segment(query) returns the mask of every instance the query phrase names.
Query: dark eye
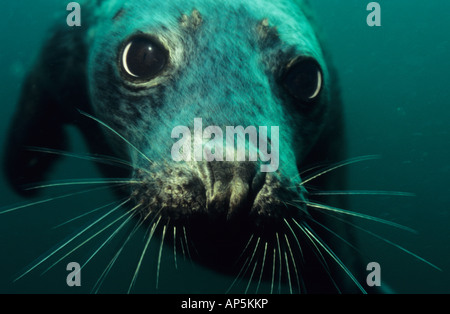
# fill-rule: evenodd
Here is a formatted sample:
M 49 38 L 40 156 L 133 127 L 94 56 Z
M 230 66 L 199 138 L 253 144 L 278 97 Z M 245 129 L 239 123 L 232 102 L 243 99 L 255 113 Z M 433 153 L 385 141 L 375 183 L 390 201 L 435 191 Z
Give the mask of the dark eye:
M 167 63 L 168 53 L 162 46 L 153 39 L 149 37 L 141 35 L 138 35 L 131 38 L 124 46 L 121 57 L 121 63 L 122 69 L 127 76 L 132 79 L 149 80 L 155 77 L 163 70 Z
M 316 60 L 309 58 L 301 58 L 294 61 L 288 68 L 284 78 L 284 85 L 291 95 L 297 99 L 304 102 L 312 102 L 318 98 L 322 89 L 323 83 L 323 75 L 320 67 Z

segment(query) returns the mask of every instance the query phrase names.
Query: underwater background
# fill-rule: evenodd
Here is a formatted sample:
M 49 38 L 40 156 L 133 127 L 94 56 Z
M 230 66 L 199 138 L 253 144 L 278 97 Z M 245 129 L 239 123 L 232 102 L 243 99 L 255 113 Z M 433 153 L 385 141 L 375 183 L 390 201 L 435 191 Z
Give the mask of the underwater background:
M 368 0 L 312 0 L 312 4 L 328 50 L 338 71 L 345 110 L 349 157 L 380 155 L 378 159 L 359 163 L 349 167 L 349 188 L 355 190 L 400 191 L 414 193 L 415 197 L 371 196 L 351 196 L 351 209 L 360 212 L 385 219 L 413 228 L 417 234 L 366 221 L 358 221 L 358 224 L 411 251 L 442 269 L 439 271 L 396 247 L 364 233 L 360 235 L 361 252 L 369 259 L 381 265 L 381 280 L 398 293 L 450 293 L 450 275 L 450 36 L 449 1 L 443 0 L 424 1 L 402 0 L 378 1 L 381 6 L 381 27 L 369 27 L 366 23 Z M 43 254 L 91 222 L 93 217 L 86 216 L 60 227 L 54 227 L 70 219 L 114 200 L 108 189 L 25 208 L 9 213 L 0 215 L 0 293 L 89 293 L 117 247 L 108 247 L 93 258 L 82 272 L 82 287 L 71 288 L 66 285 L 67 262 L 86 260 L 101 242 L 91 241 L 42 275 L 55 259 L 37 268 L 16 282 L 13 281 Z M 26 0 L 3 2 L 0 14 L 0 41 L 2 45 L 0 52 L 0 145 L 3 149 L 8 126 L 20 93 L 21 83 L 37 56 L 57 13 L 65 12 L 68 1 L 55 0 L 37 1 Z M 208 283 L 212 291 L 228 278 L 189 263 L 182 264 L 180 255 L 178 270 L 173 269 L 173 258 L 168 251 L 163 257 L 159 277 L 159 290 L 155 289 L 156 266 L 143 268 L 136 285 L 137 292 L 206 292 L 192 288 L 191 282 Z M 130 260 L 122 259 L 111 271 L 99 292 L 126 292 L 136 265 L 136 254 Z M 100 177 L 94 165 L 88 161 L 64 158 L 56 167 L 51 179 L 91 178 Z M 0 208 L 5 209 L 15 204 L 37 201 L 21 199 L 7 184 L 1 171 L 0 182 Z M 82 152 L 87 150 L 76 130 L 71 130 L 71 151 Z M 67 193 L 67 189 L 43 192 L 41 198 L 46 198 Z M 156 242 L 153 252 L 158 252 L 160 246 Z M 65 19 L 56 21 L 64 28 Z M 133 267 L 126 267 L 128 262 L 133 263 Z

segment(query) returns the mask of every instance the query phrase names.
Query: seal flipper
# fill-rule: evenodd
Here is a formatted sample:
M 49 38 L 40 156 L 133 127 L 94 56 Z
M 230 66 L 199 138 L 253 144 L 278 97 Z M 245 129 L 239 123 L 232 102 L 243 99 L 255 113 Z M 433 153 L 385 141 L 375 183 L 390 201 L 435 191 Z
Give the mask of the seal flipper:
M 8 180 L 18 193 L 25 196 L 33 196 L 38 191 L 26 189 L 31 184 L 44 181 L 53 164 L 61 156 L 30 150 L 30 147 L 48 148 L 58 150 L 66 150 L 68 146 L 67 135 L 64 127 L 70 124 L 76 126 L 82 133 L 92 154 L 115 155 L 105 139 L 98 123 L 81 115 L 80 111 L 92 114 L 92 108 L 88 91 L 86 68 L 87 50 L 85 39 L 88 28 L 86 22 L 84 27 L 71 29 L 63 28 L 58 29 L 48 41 L 44 47 L 36 65 L 27 78 L 23 87 L 18 107 L 10 127 L 4 161 L 5 172 Z M 130 171 L 121 168 L 105 165 L 101 165 L 100 169 L 106 177 L 127 177 Z
M 4 169 L 8 180 L 16 191 L 25 196 L 30 196 L 36 193 L 36 190 L 27 190 L 26 187 L 31 183 L 35 183 L 43 180 L 45 175 L 58 156 L 53 154 L 45 154 L 33 151 L 28 148 L 33 147 L 51 148 L 61 150 L 65 149 L 66 138 L 61 121 L 58 121 L 58 114 L 54 111 L 58 108 L 55 103 L 42 87 L 39 81 L 39 75 L 34 72 L 28 78 L 24 86 L 18 108 L 11 124 L 6 149 L 5 147 Z
M 17 192 L 25 196 L 36 194 L 36 190 L 27 190 L 27 185 L 43 181 L 46 174 L 59 156 L 30 150 L 30 147 L 49 148 L 59 150 L 65 150 L 67 146 L 66 136 L 64 126 L 68 124 L 77 124 L 76 119 L 78 113 L 77 109 L 89 112 L 90 107 L 87 91 L 85 70 L 86 66 L 86 48 L 83 41 L 85 30 L 60 29 L 47 41 L 34 68 L 29 74 L 23 86 L 19 104 L 11 125 L 5 150 L 4 167 L 7 178 Z M 83 128 L 82 124 L 77 126 Z

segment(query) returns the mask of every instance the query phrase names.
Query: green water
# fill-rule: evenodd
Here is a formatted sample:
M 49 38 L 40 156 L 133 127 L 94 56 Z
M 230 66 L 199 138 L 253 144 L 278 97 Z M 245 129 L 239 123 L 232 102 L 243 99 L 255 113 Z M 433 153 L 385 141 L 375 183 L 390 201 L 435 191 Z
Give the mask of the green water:
M 350 167 L 350 188 L 356 190 L 404 191 L 414 193 L 416 197 L 355 196 L 351 198 L 352 209 L 408 226 L 418 231 L 414 234 L 363 221 L 360 225 L 371 230 L 417 254 L 441 268 L 441 272 L 383 241 L 361 233 L 362 252 L 370 259 L 381 264 L 383 279 L 398 293 L 449 293 L 450 272 L 450 184 L 450 99 L 449 85 L 450 79 L 450 20 L 448 16 L 450 3 L 444 0 L 422 1 L 401 0 L 379 1 L 382 9 L 382 27 L 368 27 L 366 23 L 368 0 L 313 0 L 313 5 L 339 75 L 345 109 L 349 148 L 348 155 L 352 157 L 376 154 L 382 158 Z M 118 246 L 106 248 L 83 271 L 83 287 L 70 289 L 65 282 L 67 262 L 87 259 L 101 242 L 89 244 L 51 269 L 47 274 L 40 275 L 54 260 L 14 283 L 12 282 L 37 258 L 92 221 L 92 217 L 85 217 L 74 223 L 55 229 L 53 227 L 90 209 L 114 200 L 107 190 L 94 195 L 89 194 L 32 207 L 0 216 L 0 293 L 43 292 L 89 292 Z M 65 12 L 67 2 L 54 0 L 41 1 L 19 1 L 2 4 L 0 23 L 2 48 L 0 52 L 0 89 L 1 103 L 0 146 L 3 146 L 6 131 L 19 95 L 22 79 L 36 56 L 57 11 Z M 159 290 L 155 290 L 156 267 L 143 268 L 141 276 L 149 279 L 150 287 L 141 279 L 137 284 L 136 291 L 153 292 L 206 292 L 191 289 L 190 282 L 208 282 L 211 287 L 219 287 L 225 278 L 209 270 L 183 262 L 179 255 L 179 270 L 174 270 L 171 251 L 163 255 L 159 279 Z M 52 179 L 94 177 L 99 175 L 93 165 L 85 161 L 65 159 L 57 167 Z M 136 259 L 132 261 L 134 267 L 127 267 L 129 260 L 123 259 L 114 269 L 103 286 L 103 292 L 125 292 L 133 275 Z M 2 177 L 0 207 L 25 201 L 13 193 Z M 73 151 L 84 151 L 85 147 L 78 134 L 73 130 Z M 61 191 L 48 192 L 44 196 L 61 195 Z M 159 243 L 153 243 L 153 252 L 159 252 Z M 131 247 L 126 254 L 136 253 Z

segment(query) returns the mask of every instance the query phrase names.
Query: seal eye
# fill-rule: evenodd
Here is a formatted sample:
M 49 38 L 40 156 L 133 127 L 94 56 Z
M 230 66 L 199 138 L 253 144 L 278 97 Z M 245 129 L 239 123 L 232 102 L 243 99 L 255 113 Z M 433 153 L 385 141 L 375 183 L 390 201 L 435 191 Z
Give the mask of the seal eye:
M 297 99 L 304 102 L 311 102 L 317 99 L 322 89 L 323 83 L 323 75 L 320 67 L 316 60 L 309 58 L 300 58 L 292 62 L 288 68 L 284 78 L 284 85 L 289 92 Z
M 128 78 L 142 80 L 150 80 L 159 74 L 164 68 L 167 62 L 167 51 L 158 43 L 153 39 L 146 36 L 139 35 L 130 39 L 124 46 L 121 57 L 121 63 L 122 69 L 128 77 Z

